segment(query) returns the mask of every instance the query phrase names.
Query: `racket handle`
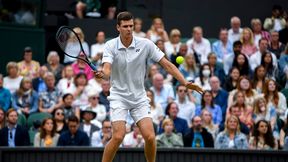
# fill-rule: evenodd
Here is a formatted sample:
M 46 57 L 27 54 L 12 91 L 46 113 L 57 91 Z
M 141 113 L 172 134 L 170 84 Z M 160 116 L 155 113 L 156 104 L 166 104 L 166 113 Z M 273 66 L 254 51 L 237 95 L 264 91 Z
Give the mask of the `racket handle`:
M 97 68 L 94 64 L 90 62 L 89 64 L 88 64 L 93 71 L 96 71 L 97 69 Z

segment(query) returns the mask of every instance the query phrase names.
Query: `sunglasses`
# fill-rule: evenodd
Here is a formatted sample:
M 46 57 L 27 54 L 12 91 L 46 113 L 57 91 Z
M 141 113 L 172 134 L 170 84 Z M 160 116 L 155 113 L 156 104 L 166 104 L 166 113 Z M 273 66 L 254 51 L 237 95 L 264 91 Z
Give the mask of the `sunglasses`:
M 181 93 L 183 92 L 187 92 L 187 90 L 183 90 L 181 89 L 177 91 Z
M 91 97 L 91 99 L 95 100 L 99 98 L 97 97 Z
M 64 113 L 57 112 L 56 115 L 60 115 L 64 116 Z

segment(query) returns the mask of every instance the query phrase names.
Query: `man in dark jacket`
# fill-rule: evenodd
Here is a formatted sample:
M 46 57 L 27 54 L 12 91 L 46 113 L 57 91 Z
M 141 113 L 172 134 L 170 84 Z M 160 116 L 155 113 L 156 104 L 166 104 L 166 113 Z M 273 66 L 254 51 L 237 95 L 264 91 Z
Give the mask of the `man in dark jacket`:
M 0 146 L 7 146 L 11 147 L 20 146 L 28 146 L 30 145 L 30 141 L 28 132 L 25 128 L 20 125 L 17 124 L 18 116 L 18 114 L 16 110 L 14 109 L 9 109 L 6 114 L 7 122 L 7 126 L 0 130 Z
M 207 147 L 214 147 L 214 141 L 212 136 L 206 129 L 202 127 L 202 121 L 201 117 L 197 116 L 195 116 L 192 120 L 192 126 L 184 136 L 183 139 L 184 143 L 184 147 L 202 148 Z

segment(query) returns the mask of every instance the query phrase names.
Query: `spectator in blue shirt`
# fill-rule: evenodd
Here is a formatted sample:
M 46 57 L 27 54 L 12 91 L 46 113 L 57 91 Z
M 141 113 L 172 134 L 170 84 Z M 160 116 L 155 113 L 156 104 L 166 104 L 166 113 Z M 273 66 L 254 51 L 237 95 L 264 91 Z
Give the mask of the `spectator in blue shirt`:
M 68 131 L 62 133 L 58 141 L 58 146 L 90 146 L 90 142 L 88 135 L 84 132 L 80 130 L 79 129 L 79 119 L 75 116 L 70 116 L 68 119 Z
M 9 90 L 3 87 L 3 76 L 4 75 L 0 74 L 0 107 L 4 109 L 4 111 L 7 111 L 10 106 L 11 102 L 11 95 Z

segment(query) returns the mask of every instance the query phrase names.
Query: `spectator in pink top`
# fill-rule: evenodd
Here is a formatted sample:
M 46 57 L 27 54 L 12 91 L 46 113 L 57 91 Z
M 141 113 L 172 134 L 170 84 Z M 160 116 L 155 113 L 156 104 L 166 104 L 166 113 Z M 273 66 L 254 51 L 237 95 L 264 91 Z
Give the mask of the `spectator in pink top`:
M 82 73 L 86 74 L 88 80 L 92 79 L 94 75 L 93 76 L 93 72 L 89 66 L 90 65 L 88 65 L 83 61 L 78 59 L 78 60 L 73 63 L 72 66 L 73 71 L 75 75 L 80 74 L 78 73 Z M 79 56 L 85 58 L 84 57 L 83 55 L 81 56 L 81 55 Z
M 247 56 L 248 57 L 249 57 L 257 51 L 257 48 L 255 44 L 254 45 L 253 33 L 251 29 L 246 27 L 247 28 L 243 28 L 243 30 L 241 34 L 240 40 L 242 43 L 242 50 L 241 52 Z

